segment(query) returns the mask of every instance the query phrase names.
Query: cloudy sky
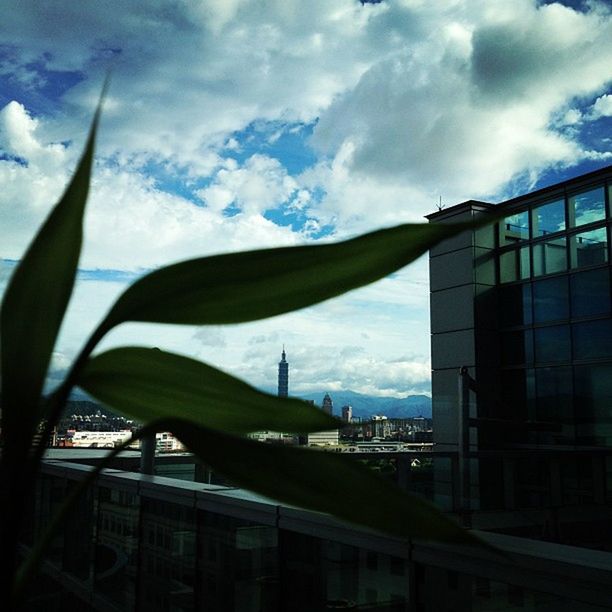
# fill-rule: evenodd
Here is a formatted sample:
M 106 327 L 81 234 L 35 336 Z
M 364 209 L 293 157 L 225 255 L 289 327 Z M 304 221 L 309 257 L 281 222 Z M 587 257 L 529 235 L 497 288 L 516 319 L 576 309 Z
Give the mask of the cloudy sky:
M 66 184 L 80 152 L 106 70 L 112 69 L 112 85 L 104 108 L 79 280 L 54 359 L 54 371 L 61 372 L 117 295 L 136 277 L 159 265 L 205 254 L 343 238 L 399 222 L 421 220 L 441 200 L 448 206 L 470 198 L 495 202 L 612 163 L 612 11 L 607 0 L 560 2 L 477 0 L 391 0 L 365 4 L 355 0 L 160 0 L 143 3 L 106 0 L 78 3 L 68 0 L 40 3 L 5 0 L 0 34 L 0 292 L 35 231 Z M 428 269 L 424 258 L 397 275 L 323 305 L 257 323 L 228 327 L 123 326 L 110 334 L 103 347 L 128 343 L 163 347 L 217 364 L 261 387 L 275 387 L 277 362 L 283 343 L 288 347 L 291 392 L 345 389 L 384 396 L 429 392 Z

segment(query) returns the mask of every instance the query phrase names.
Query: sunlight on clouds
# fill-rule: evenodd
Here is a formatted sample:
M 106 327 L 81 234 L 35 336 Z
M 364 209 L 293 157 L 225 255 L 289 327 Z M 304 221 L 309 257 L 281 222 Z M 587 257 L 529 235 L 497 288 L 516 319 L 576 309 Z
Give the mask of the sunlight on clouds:
M 471 197 L 494 201 L 518 180 L 534 186 L 549 169 L 577 168 L 585 160 L 605 164 L 612 154 L 592 133 L 612 118 L 612 97 L 609 86 L 612 57 L 612 18 L 608 3 L 591 0 L 579 12 L 555 2 L 464 0 L 442 3 L 396 0 L 364 5 L 355 0 L 271 1 L 219 0 L 203 3 L 124 3 L 116 0 L 83 8 L 65 0 L 34 8 L 8 0 L 0 52 L 0 73 L 15 92 L 2 99 L 0 119 L 0 258 L 18 259 L 69 178 L 79 154 L 105 72 L 112 65 L 112 85 L 102 118 L 97 161 L 85 224 L 86 238 L 81 266 L 133 272 L 203 254 L 300 243 L 322 234 L 336 239 L 405 221 L 423 221 L 441 199 L 446 206 Z M 377 284 L 321 306 L 254 324 L 217 329 L 129 326 L 116 331 L 105 343 L 144 342 L 208 359 L 258 385 L 274 387 L 280 344 L 289 343 L 295 389 L 351 387 L 364 393 L 401 394 L 427 387 L 429 378 L 428 292 L 426 259 Z M 69 358 L 124 284 L 81 279 L 60 344 L 60 355 Z M 12 268 L 0 266 L 0 285 Z

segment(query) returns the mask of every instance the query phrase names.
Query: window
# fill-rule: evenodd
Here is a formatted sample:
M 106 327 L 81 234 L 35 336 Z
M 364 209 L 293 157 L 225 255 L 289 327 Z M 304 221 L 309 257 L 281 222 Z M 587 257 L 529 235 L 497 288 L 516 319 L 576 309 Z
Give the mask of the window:
M 609 270 L 605 268 L 573 274 L 570 278 L 571 304 L 571 313 L 573 318 L 601 315 L 610 313 L 611 306 L 610 297 L 610 277 Z
M 568 325 L 553 326 L 535 329 L 535 354 L 537 363 L 551 363 L 569 361 L 571 354 L 570 329 Z
M 533 362 L 533 339 L 531 329 L 524 331 L 513 331 L 501 333 L 501 344 L 502 350 L 501 361 L 503 365 L 518 365 Z
M 606 263 L 608 259 L 608 250 L 607 231 L 604 227 L 587 232 L 585 232 L 572 236 L 570 246 L 572 267 L 577 268 Z
M 560 424 L 571 422 L 573 414 L 572 403 L 572 371 L 570 367 L 554 367 L 550 368 L 537 368 L 536 373 L 536 386 L 537 390 L 536 409 L 536 420 L 540 421 Z
M 524 240 L 529 238 L 529 216 L 527 211 L 524 211 L 505 218 L 499 225 L 500 235 L 500 246 L 509 244 L 513 244 L 519 241 Z
M 565 236 L 537 243 L 533 245 L 533 272 L 534 276 L 538 276 L 563 271 L 567 269 L 566 243 L 567 243 Z
M 499 288 L 499 302 L 500 322 L 502 327 L 510 326 L 527 325 L 532 324 L 531 301 L 531 284 L 510 285 Z
M 538 323 L 569 319 L 569 313 L 568 284 L 566 276 L 543 280 L 533 283 L 534 322 Z
M 576 366 L 574 370 L 576 406 L 576 417 L 578 425 L 577 434 L 581 443 L 608 445 L 612 442 L 612 365 L 589 365 L 587 366 Z
M 500 283 L 511 282 L 516 280 L 529 278 L 530 272 L 529 247 L 525 247 L 518 249 L 514 249 L 504 252 L 500 256 Z
M 604 188 L 600 187 L 569 197 L 569 206 L 570 224 L 574 226 L 578 226 L 605 219 L 605 207 Z
M 574 324 L 572 328 L 573 335 L 574 359 L 583 359 L 612 357 L 612 320 L 606 318 L 605 320 L 591 321 Z
M 565 214 L 565 204 L 563 198 L 550 203 L 539 206 L 533 209 L 532 214 L 532 219 L 533 237 L 538 237 L 564 230 L 566 229 Z

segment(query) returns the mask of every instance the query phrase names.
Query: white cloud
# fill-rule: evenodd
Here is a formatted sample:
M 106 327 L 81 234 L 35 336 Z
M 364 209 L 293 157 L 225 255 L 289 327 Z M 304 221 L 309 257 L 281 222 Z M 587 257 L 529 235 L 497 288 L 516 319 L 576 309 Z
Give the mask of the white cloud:
M 581 12 L 556 4 L 541 5 L 533 0 L 500 3 L 481 0 L 424 3 L 398 0 L 363 6 L 356 0 L 272 1 L 219 0 L 203 3 L 93 3 L 85 9 L 69 1 L 49 3 L 35 10 L 15 0 L 8 0 L 1 25 L 7 56 L 0 61 L 0 72 L 31 94 L 6 106 L 0 113 L 0 145 L 7 159 L 0 159 L 0 257 L 18 258 L 70 177 L 107 67 L 113 63 L 113 78 L 101 125 L 99 155 L 87 216 L 83 267 L 136 270 L 206 253 L 301 242 L 312 232 L 329 225 L 337 237 L 403 221 L 413 221 L 434 210 L 440 195 L 448 206 L 465 198 L 495 197 L 511 179 L 526 173 L 532 181 L 549 167 L 570 166 L 583 159 L 604 160 L 611 154 L 579 141 L 581 125 L 611 114 L 608 86 L 612 59 L 612 19 L 605 3 L 593 1 Z M 143 342 L 206 357 L 258 385 L 274 382 L 280 344 L 286 341 L 293 360 L 292 379 L 299 389 L 315 383 L 400 394 L 423 386 L 429 377 L 426 272 L 423 259 L 413 268 L 381 283 L 322 306 L 255 324 L 202 332 L 193 328 L 124 326 L 105 342 Z M 265 147 L 278 146 L 283 124 L 318 121 L 312 141 L 320 158 L 300 176 L 291 176 L 280 153 L 266 154 L 235 132 L 271 120 L 276 126 Z M 59 348 L 62 354 L 71 355 L 123 285 L 81 281 Z M 201 204 L 163 190 L 144 170 L 151 162 L 163 167 L 188 189 L 198 185 Z M 39 103 L 51 71 L 81 71 L 85 78 L 62 94 L 60 102 Z M 279 226 L 262 216 L 266 209 L 284 206 L 309 218 L 301 233 Z M 244 153 L 244 162 L 227 157 Z
M 598 98 L 593 105 L 591 111 L 591 117 L 595 119 L 602 117 L 612 117 L 612 94 L 607 94 Z
M 270 158 L 264 155 L 256 154 L 247 159 L 243 166 L 239 167 L 234 163 L 230 167 L 219 169 L 211 185 L 199 191 L 198 194 L 210 209 L 220 212 L 232 204 L 244 212 L 252 214 L 260 214 L 269 209 L 276 208 L 290 198 L 297 188 L 295 180 L 288 175 L 286 170 L 277 159 Z

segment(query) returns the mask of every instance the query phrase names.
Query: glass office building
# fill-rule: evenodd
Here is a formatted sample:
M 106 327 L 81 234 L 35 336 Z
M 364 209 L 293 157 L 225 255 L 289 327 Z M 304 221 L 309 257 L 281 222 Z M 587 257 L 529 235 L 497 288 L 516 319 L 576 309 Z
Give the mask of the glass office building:
M 438 245 L 430 254 L 434 439 L 439 449 L 455 450 L 464 456 L 464 509 L 479 523 L 478 512 L 498 510 L 500 530 L 506 525 L 500 514 L 503 510 L 533 509 L 527 521 L 511 520 L 514 532 L 608 550 L 611 544 L 609 503 L 612 476 L 612 318 L 610 249 L 612 167 L 495 205 L 472 201 L 429 215 L 430 222 L 446 223 L 495 216 L 496 222 Z M 453 476 L 441 466 L 436 472 L 436 491 L 441 501 L 447 495 Z

